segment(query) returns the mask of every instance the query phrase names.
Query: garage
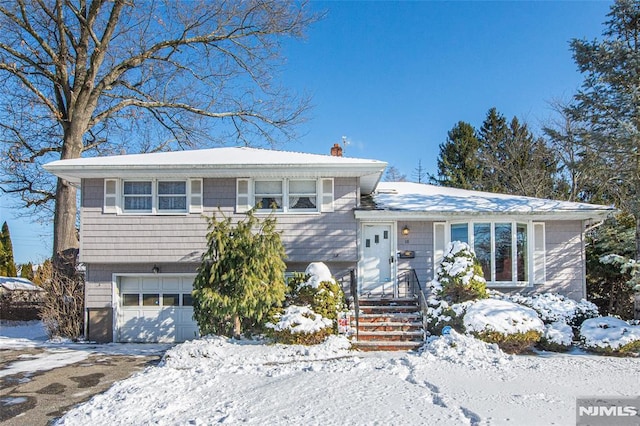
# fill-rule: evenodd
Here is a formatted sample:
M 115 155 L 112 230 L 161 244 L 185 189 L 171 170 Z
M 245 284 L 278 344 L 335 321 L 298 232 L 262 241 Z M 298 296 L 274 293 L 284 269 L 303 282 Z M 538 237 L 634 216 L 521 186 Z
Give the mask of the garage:
M 193 318 L 193 306 L 191 294 L 194 275 L 181 275 L 156 274 L 152 275 L 128 276 L 118 276 L 116 291 L 117 310 L 116 331 L 115 335 L 118 342 L 135 342 L 146 343 L 155 342 L 166 343 L 181 342 L 198 337 L 198 327 Z

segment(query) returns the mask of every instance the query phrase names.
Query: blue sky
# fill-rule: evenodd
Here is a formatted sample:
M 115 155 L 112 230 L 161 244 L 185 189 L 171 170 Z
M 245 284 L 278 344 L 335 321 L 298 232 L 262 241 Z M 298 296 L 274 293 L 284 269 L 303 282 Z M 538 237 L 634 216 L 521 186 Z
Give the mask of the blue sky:
M 326 12 L 325 18 L 311 26 L 304 40 L 285 41 L 284 48 L 287 63 L 282 75 L 283 83 L 295 92 L 311 94 L 313 106 L 308 115 L 309 121 L 300 126 L 301 139 L 281 147 L 290 150 L 328 154 L 331 146 L 346 136 L 349 142 L 344 155 L 387 161 L 411 179 L 420 160 L 426 172 L 435 173 L 439 144 L 445 141 L 447 132 L 461 119 L 479 128 L 489 108 L 494 107 L 508 118 L 515 116 L 527 122 L 535 131 L 553 115 L 548 103 L 555 99 L 569 99 L 583 81 L 568 50 L 571 38 L 599 39 L 611 3 L 603 1 L 591 2 L 529 2 L 515 1 L 475 2 L 313 2 L 312 9 Z M 16 219 L 12 201 L 5 194 L 0 201 L 0 220 L 9 222 L 16 262 L 41 261 L 50 255 L 52 244 L 51 227 L 31 223 L 28 219 Z

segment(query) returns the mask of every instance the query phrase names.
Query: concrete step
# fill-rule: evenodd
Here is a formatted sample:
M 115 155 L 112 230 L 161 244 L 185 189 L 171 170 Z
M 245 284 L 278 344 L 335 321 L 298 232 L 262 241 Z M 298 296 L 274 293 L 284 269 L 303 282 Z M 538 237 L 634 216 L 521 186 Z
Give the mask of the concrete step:
M 364 351 L 406 351 L 418 349 L 422 344 L 422 342 L 414 341 L 409 342 L 395 341 L 360 341 L 352 343 L 355 348 Z
M 422 330 L 414 331 L 404 331 L 400 330 L 396 331 L 364 331 L 360 330 L 358 334 L 358 343 L 365 341 L 389 341 L 416 342 L 414 341 L 422 342 L 424 338 L 424 333 Z

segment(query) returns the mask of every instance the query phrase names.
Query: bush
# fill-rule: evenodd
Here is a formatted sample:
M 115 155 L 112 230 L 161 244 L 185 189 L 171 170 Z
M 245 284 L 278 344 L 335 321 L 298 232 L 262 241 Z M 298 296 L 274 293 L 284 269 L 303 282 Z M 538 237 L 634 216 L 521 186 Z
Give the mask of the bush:
M 346 311 L 345 295 L 341 287 L 331 276 L 328 269 L 324 264 L 315 262 L 309 265 L 305 273 L 296 273 L 288 281 L 287 285 L 288 289 L 285 302 L 286 309 L 275 310 L 272 314 L 267 333 L 280 343 L 291 344 L 318 344 L 325 340 L 327 336 L 338 332 L 338 317 L 340 312 Z M 316 324 L 315 329 L 309 321 L 320 321 L 323 325 Z
M 458 303 L 466 301 L 487 298 L 486 282 L 483 276 L 482 268 L 468 244 L 456 241 L 449 244 L 447 251 L 437 271 L 436 279 L 441 286 L 441 291 L 440 296 L 449 302 Z
M 269 335 L 275 339 L 278 343 L 289 344 L 301 344 L 310 345 L 322 343 L 333 331 L 332 326 L 335 322 L 315 312 L 309 308 L 292 305 L 286 308 L 283 313 L 276 315 L 277 322 L 273 323 L 269 322 L 266 326 Z
M 538 347 L 541 349 L 554 352 L 565 352 L 571 348 L 573 341 L 574 333 L 572 327 L 567 324 L 564 321 L 560 320 L 559 321 L 546 325 L 544 333 L 541 339 L 538 343 Z
M 470 304 L 467 308 L 463 321 L 467 332 L 488 343 L 496 343 L 504 351 L 510 353 L 520 353 L 527 350 L 540 340 L 544 329 L 544 325 L 534 310 L 505 300 L 487 299 Z
M 636 356 L 640 355 L 640 326 L 633 326 L 622 320 L 611 317 L 599 317 L 584 321 L 580 329 L 580 338 L 585 348 L 594 352 L 610 355 L 629 356 Z
M 485 342 L 497 344 L 504 352 L 512 354 L 520 354 L 528 351 L 541 339 L 541 334 L 539 331 L 531 330 L 524 332 L 513 333 L 507 334 L 495 331 L 484 330 L 486 331 L 472 333 L 475 337 Z
M 561 321 L 575 328 L 579 328 L 584 320 L 599 316 L 598 307 L 594 304 L 584 299 L 578 302 L 559 294 L 553 293 L 545 293 L 533 295 L 524 295 L 520 294 L 506 295 L 498 293 L 497 297 L 517 303 L 534 309 L 545 324 L 550 324 Z

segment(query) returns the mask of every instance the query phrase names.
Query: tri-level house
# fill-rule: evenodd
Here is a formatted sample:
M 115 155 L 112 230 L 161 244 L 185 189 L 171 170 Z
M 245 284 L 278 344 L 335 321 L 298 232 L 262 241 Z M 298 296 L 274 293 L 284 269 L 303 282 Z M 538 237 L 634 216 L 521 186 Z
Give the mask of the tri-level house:
M 256 208 L 259 215 L 275 214 L 287 255 L 288 271 L 303 271 L 310 262 L 324 262 L 337 277 L 353 271 L 357 281 L 354 286 L 360 299 L 412 297 L 418 283 L 430 281 L 449 241 L 459 240 L 470 243 L 480 261 L 489 286 L 508 291 L 540 292 L 553 291 L 578 299 L 585 296 L 584 231 L 614 211 L 610 207 L 468 191 L 404 182 L 379 182 L 387 164 L 383 161 L 343 157 L 339 145 L 332 147 L 331 156 L 239 147 L 63 160 L 45 164 L 45 170 L 81 187 L 80 232 L 80 261 L 86 266 L 86 338 L 102 342 L 130 342 L 183 341 L 197 336 L 197 327 L 192 318 L 192 282 L 206 246 L 207 215 L 216 214 L 241 219 L 249 209 Z

